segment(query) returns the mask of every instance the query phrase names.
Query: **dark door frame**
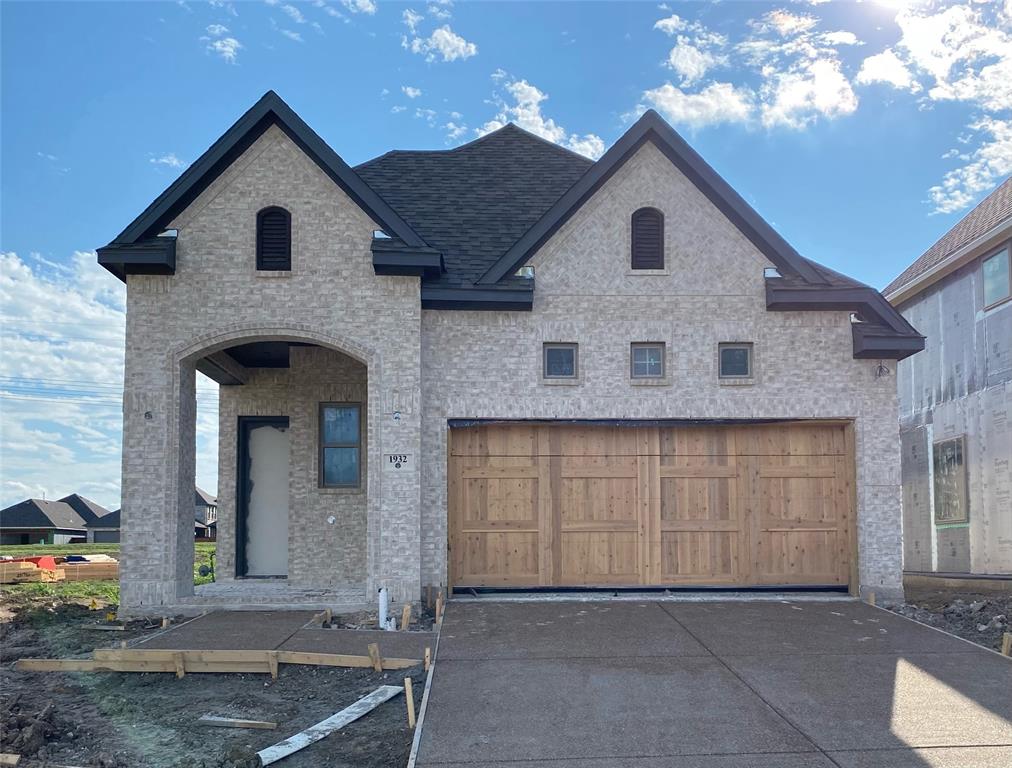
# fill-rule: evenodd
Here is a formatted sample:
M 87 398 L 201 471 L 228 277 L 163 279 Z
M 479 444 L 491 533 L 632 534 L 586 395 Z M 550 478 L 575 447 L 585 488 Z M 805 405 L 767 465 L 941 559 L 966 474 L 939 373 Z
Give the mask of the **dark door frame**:
M 252 488 L 250 474 L 249 435 L 255 427 L 272 426 L 289 429 L 289 416 L 239 416 L 237 429 L 236 502 L 235 578 L 256 578 L 247 576 L 247 559 L 246 552 L 248 505 Z

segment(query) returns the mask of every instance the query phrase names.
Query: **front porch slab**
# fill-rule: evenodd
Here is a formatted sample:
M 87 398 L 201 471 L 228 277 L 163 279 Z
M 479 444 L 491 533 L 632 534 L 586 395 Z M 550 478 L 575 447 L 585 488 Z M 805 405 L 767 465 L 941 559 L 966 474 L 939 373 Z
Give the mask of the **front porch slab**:
M 245 580 L 241 581 L 218 582 L 195 586 L 193 595 L 179 598 L 177 602 L 148 609 L 140 608 L 130 611 L 130 615 L 172 615 L 195 616 L 213 610 L 236 611 L 305 611 L 318 612 L 329 608 L 334 613 L 350 613 L 375 608 L 374 601 L 368 600 L 365 585 L 330 589 L 293 586 L 282 580 Z

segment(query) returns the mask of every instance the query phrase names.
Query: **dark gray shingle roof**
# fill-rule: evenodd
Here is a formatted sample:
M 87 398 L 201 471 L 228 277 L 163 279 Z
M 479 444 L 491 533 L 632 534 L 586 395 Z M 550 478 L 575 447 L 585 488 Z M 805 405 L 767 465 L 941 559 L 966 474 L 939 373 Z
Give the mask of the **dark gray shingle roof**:
M 0 528 L 28 528 L 84 530 L 85 522 L 72 506 L 63 501 L 52 501 L 40 499 L 27 499 L 0 511 Z
M 201 506 L 216 506 L 217 504 L 216 498 L 199 487 L 195 487 L 195 504 Z
M 924 273 L 941 263 L 949 256 L 985 233 L 1012 217 L 1012 177 L 1009 177 L 986 197 L 963 218 L 886 287 L 882 292 L 887 295 L 909 283 Z
M 436 151 L 392 151 L 354 168 L 355 172 L 391 206 L 427 243 L 442 252 L 447 272 L 436 279 L 424 279 L 426 285 L 455 286 L 473 283 L 501 256 L 593 165 L 592 161 L 510 124 L 456 149 Z
M 89 523 L 87 527 L 92 528 L 120 528 L 121 524 L 121 510 L 117 509 L 104 515 Z
M 90 523 L 103 516 L 109 514 L 109 510 L 95 502 L 80 495 L 75 493 L 62 498 L 58 500 L 71 506 L 74 510 L 86 523 Z

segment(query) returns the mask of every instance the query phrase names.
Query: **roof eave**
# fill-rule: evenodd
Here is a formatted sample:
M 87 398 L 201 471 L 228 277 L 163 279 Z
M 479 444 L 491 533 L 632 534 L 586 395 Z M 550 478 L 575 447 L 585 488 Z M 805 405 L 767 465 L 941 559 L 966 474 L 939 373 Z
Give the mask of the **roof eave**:
M 533 282 L 529 289 L 485 289 L 472 287 L 450 288 L 421 285 L 421 305 L 423 309 L 494 311 L 531 311 L 533 307 Z
M 937 264 L 908 281 L 884 294 L 886 299 L 894 305 L 902 304 L 963 266 L 984 255 L 989 251 L 1000 247 L 1004 241 L 1012 237 L 1012 218 L 1001 222 L 969 243 L 954 251 Z
M 491 268 L 477 282 L 482 285 L 493 285 L 520 267 L 647 141 L 652 141 L 693 184 L 768 258 L 784 273 L 794 274 L 813 284 L 825 284 L 824 280 L 808 261 L 803 258 L 710 166 L 654 110 L 648 110 Z
M 125 283 L 127 274 L 150 274 L 171 275 L 175 273 L 176 257 L 176 236 L 161 236 L 133 243 L 112 243 L 96 250 L 98 263 Z
M 277 125 L 372 218 L 387 231 L 412 246 L 425 246 L 422 238 L 374 191 L 273 91 L 269 91 L 241 117 L 196 161 L 122 232 L 115 238 L 114 243 L 132 243 L 157 235 L 194 199 L 260 136 L 272 125 Z

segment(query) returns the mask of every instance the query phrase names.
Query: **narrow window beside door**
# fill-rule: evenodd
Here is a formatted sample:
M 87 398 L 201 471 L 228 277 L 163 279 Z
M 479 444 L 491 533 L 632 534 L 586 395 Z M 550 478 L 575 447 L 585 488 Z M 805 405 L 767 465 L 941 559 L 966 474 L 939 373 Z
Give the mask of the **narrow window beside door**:
M 319 464 L 319 486 L 323 488 L 359 488 L 361 481 L 361 428 L 360 419 L 361 405 L 354 404 L 322 403 L 320 407 L 320 417 L 319 434 L 320 441 Z

